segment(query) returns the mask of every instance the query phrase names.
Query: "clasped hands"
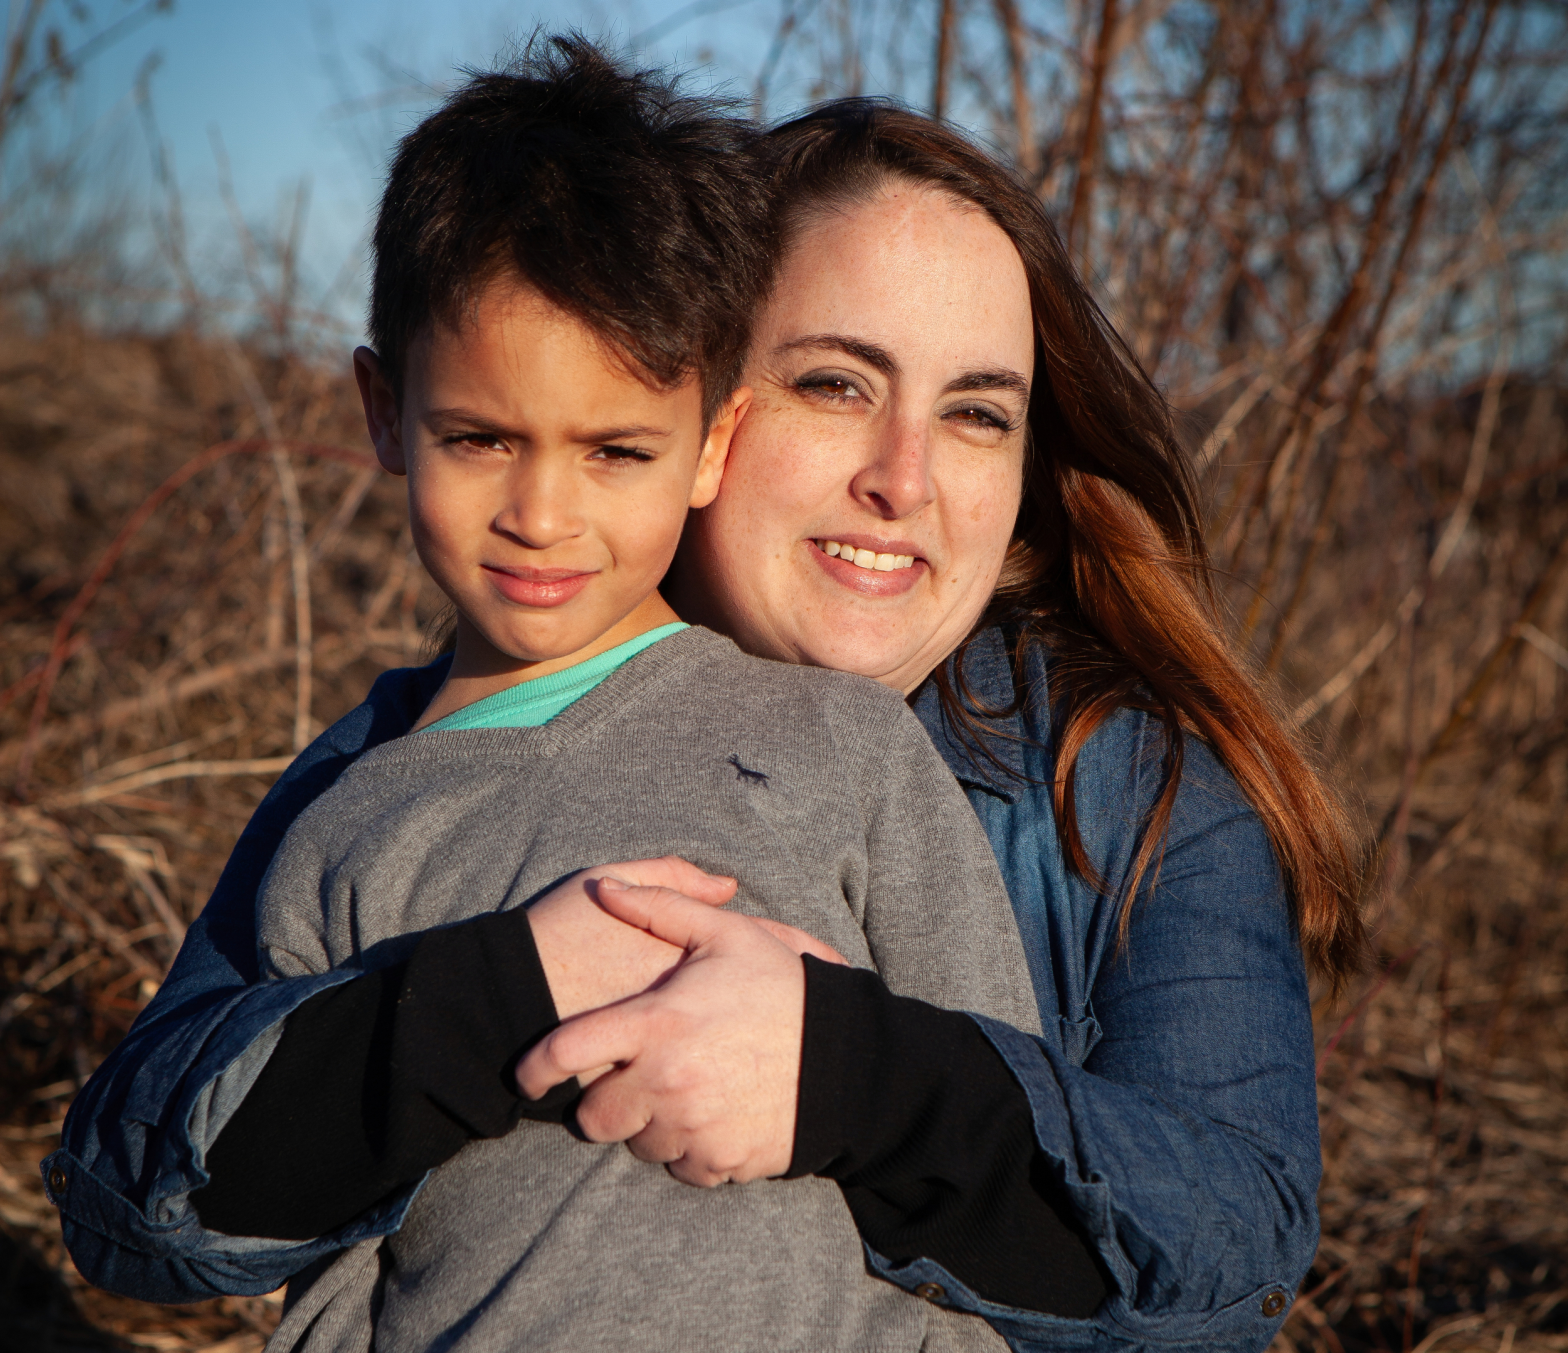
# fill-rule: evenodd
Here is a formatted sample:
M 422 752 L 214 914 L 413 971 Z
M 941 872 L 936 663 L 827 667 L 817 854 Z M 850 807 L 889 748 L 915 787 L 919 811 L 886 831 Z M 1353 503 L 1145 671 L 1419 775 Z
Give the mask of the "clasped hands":
M 736 893 L 735 879 L 710 875 L 676 856 L 606 866 L 576 874 L 530 906 L 531 926 L 562 1024 L 519 1061 L 515 1074 L 520 1092 L 532 1099 L 576 1075 L 587 1087 L 576 1113 L 578 1128 L 593 1142 L 624 1141 L 638 1159 L 664 1164 L 682 1182 L 703 1187 L 780 1175 L 788 1169 L 793 1149 L 805 995 L 801 954 L 843 964 L 835 950 L 792 926 L 720 910 Z

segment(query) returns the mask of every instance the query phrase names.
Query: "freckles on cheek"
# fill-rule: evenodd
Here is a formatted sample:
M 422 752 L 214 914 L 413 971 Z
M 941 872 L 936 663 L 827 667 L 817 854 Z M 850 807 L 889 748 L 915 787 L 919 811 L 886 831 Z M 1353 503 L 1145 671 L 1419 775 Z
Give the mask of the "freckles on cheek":
M 769 408 L 760 419 L 755 409 L 748 415 L 730 455 L 721 495 L 737 489 L 759 513 L 782 503 L 798 504 L 820 495 L 825 477 L 832 479 L 842 457 L 837 428 L 799 410 Z
M 972 524 L 979 525 L 989 522 L 1000 523 L 1004 515 L 1010 523 L 1014 520 L 1021 505 L 1022 484 L 995 485 L 991 491 L 978 494 L 973 502 L 969 517 Z

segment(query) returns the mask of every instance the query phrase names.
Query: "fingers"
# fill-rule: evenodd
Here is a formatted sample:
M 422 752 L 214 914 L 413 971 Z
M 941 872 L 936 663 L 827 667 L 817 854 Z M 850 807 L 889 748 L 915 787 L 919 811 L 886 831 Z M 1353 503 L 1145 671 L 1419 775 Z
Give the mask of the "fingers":
M 848 960 L 831 947 L 805 932 L 787 924 L 766 918 L 748 917 L 752 922 L 768 932 L 798 955 L 810 955 L 823 961 L 849 966 Z
M 736 892 L 737 880 L 727 876 L 710 874 L 676 855 L 629 862 L 607 866 L 601 872 L 635 886 L 666 887 L 708 905 L 722 905 L 730 901 Z
M 595 893 L 601 907 L 611 915 L 662 940 L 689 950 L 715 936 L 722 925 L 690 906 L 692 895 L 682 886 L 641 884 L 608 875 L 595 880 Z M 748 917 L 750 921 L 798 955 L 809 954 L 823 961 L 848 966 L 848 961 L 830 946 L 798 928 L 768 918 Z M 734 894 L 734 880 L 724 879 L 727 894 Z M 669 861 L 689 870 L 695 868 L 671 856 Z M 629 870 L 627 866 L 615 866 L 616 871 Z
M 598 1143 L 626 1142 L 636 1138 L 651 1142 L 649 1135 L 652 1110 L 646 1096 L 618 1092 L 624 1084 L 624 1077 L 613 1073 L 595 1083 L 578 1104 L 575 1117 L 578 1129 L 587 1140 Z M 679 1155 L 679 1150 L 671 1146 L 665 1155 L 638 1155 L 642 1159 L 660 1163 Z
M 672 1124 L 668 1115 L 657 1115 L 645 1088 L 638 1086 L 635 1075 L 623 1071 L 609 1077 L 581 1099 L 576 1112 L 577 1127 L 588 1140 L 601 1143 L 622 1141 L 635 1158 L 651 1164 L 664 1164 L 679 1181 L 699 1187 L 711 1187 L 728 1182 L 741 1182 L 755 1175 L 746 1173 L 744 1161 L 715 1158 L 692 1139 L 690 1132 Z
M 604 1067 L 632 1060 L 645 1044 L 633 1001 L 621 1005 L 591 1012 L 567 1021 L 532 1048 L 516 1067 L 515 1078 L 520 1092 L 529 1099 L 538 1099 L 554 1087 L 575 1076 L 601 1073 Z
M 719 933 L 726 918 L 706 906 L 694 902 L 686 895 L 667 887 L 628 886 L 619 879 L 605 877 L 597 881 L 596 899 L 601 907 L 611 915 L 664 941 L 690 951 L 709 941 Z
M 710 1188 L 726 1183 L 736 1183 L 749 1182 L 746 1178 L 718 1173 L 686 1156 L 683 1156 L 666 1164 L 667 1171 L 678 1181 L 695 1187 Z

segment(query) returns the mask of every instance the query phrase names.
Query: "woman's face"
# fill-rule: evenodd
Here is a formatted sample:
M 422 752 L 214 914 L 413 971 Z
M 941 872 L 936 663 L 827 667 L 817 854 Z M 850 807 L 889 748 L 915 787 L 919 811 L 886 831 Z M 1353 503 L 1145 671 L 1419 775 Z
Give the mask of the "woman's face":
M 762 656 L 865 674 L 908 693 L 966 637 L 994 590 L 1018 511 L 1034 338 L 1025 272 L 1016 248 L 986 214 L 929 188 L 894 180 L 869 201 L 818 213 L 797 231 L 758 326 L 744 381 L 756 394 L 735 435 L 718 500 L 691 519 L 683 542 L 677 604 Z

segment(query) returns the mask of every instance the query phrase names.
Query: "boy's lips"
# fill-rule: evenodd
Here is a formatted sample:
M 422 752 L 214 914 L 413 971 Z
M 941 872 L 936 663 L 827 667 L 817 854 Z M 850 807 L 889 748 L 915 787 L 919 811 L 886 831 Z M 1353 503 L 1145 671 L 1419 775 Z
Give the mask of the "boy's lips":
M 497 592 L 508 601 L 525 606 L 548 608 L 562 605 L 580 593 L 596 572 L 565 569 L 510 568 L 497 565 L 483 564 L 482 569 Z

